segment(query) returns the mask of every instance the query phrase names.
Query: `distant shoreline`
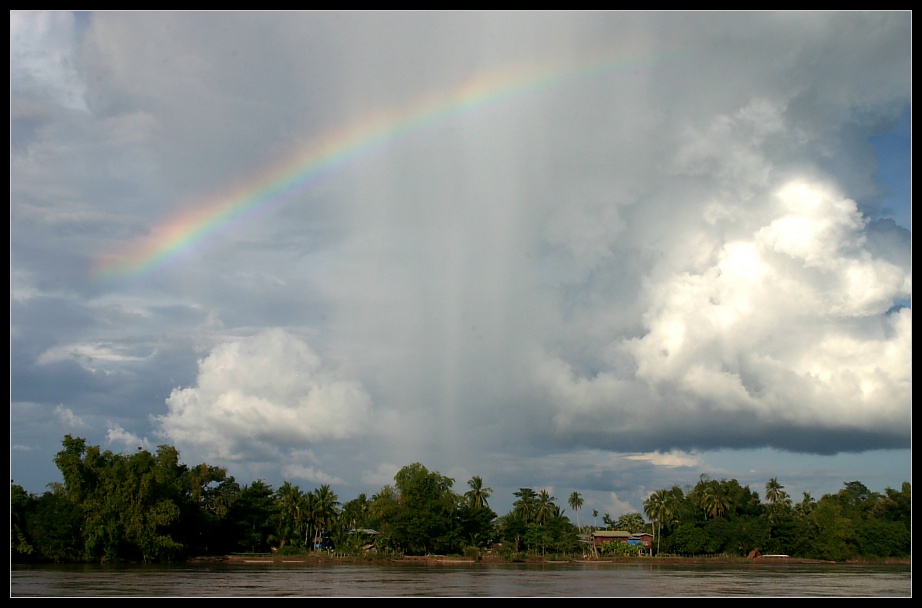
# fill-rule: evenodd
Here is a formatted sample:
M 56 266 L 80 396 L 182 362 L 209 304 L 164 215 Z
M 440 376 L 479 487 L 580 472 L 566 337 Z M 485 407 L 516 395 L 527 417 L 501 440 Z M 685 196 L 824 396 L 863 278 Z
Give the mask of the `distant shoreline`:
M 794 557 L 761 557 L 753 558 L 725 556 L 721 557 L 631 557 L 552 559 L 533 557 L 523 560 L 508 560 L 490 556 L 479 559 L 451 556 L 433 555 L 429 556 L 357 557 L 338 557 L 327 555 L 291 555 L 281 556 L 277 555 L 234 555 L 194 558 L 189 562 L 221 562 L 231 564 L 273 564 L 296 563 L 373 564 L 389 563 L 403 564 L 444 565 L 476 564 L 484 565 L 525 564 L 622 564 L 667 565 L 759 565 L 780 566 L 796 564 L 865 565 L 911 565 L 911 559 L 889 559 L 881 561 L 865 560 L 851 560 L 842 562 Z

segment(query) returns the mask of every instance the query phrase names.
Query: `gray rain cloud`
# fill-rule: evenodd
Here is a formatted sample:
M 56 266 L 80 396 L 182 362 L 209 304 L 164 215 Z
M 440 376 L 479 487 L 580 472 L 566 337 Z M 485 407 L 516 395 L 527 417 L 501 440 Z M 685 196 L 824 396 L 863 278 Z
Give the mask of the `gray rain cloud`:
M 646 493 L 708 473 L 757 485 L 786 472 L 719 466 L 706 455 L 734 449 L 801 455 L 803 467 L 788 466 L 790 487 L 821 494 L 849 479 L 824 479 L 826 456 L 895 450 L 908 476 L 911 439 L 911 232 L 885 200 L 873 138 L 894 128 L 911 106 L 911 13 L 431 12 L 102 12 L 12 12 L 11 25 L 11 477 L 34 491 L 56 479 L 51 460 L 66 432 L 118 450 L 171 443 L 186 461 L 226 466 L 242 482 L 334 483 L 341 498 L 376 490 L 414 460 L 463 481 L 478 474 L 500 494 L 527 486 L 586 491 L 601 511 L 639 510 Z M 103 275 L 93 268 L 157 242 L 131 270 Z

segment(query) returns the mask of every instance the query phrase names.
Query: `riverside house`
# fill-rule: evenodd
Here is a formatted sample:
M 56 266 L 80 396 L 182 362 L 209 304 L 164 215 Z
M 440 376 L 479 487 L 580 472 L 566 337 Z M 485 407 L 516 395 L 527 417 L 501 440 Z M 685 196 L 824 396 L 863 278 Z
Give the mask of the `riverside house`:
M 640 544 L 647 550 L 652 549 L 653 535 L 648 533 L 639 533 L 635 534 L 627 531 L 602 530 L 591 532 L 592 544 L 597 548 L 606 543 L 615 542 L 620 542 L 631 545 Z

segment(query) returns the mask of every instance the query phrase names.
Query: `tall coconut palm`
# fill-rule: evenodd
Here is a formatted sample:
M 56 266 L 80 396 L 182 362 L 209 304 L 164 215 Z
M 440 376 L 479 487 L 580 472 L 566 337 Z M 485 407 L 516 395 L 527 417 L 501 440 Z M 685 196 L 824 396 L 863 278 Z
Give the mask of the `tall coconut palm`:
M 366 524 L 366 519 L 370 503 L 365 493 L 360 493 L 356 498 L 344 504 L 342 510 L 343 515 L 347 530 L 356 530 L 368 527 Z
M 279 518 L 277 531 L 281 547 L 295 538 L 300 538 L 300 534 L 304 521 L 304 494 L 298 487 L 286 481 L 275 493 L 278 508 Z
M 776 504 L 783 500 L 785 494 L 783 491 L 784 486 L 779 483 L 776 477 L 772 477 L 766 484 L 766 498 L 770 504 Z
M 479 476 L 474 476 L 467 482 L 471 489 L 464 494 L 468 506 L 473 509 L 489 508 L 488 499 L 492 493 L 492 489 L 483 487 L 483 479 Z
M 520 498 L 513 503 L 514 513 L 523 520 L 526 524 L 532 522 L 535 516 L 537 504 L 537 495 L 533 489 L 529 488 L 520 488 L 520 490 L 512 494 Z
M 315 529 L 314 532 L 314 545 L 318 542 L 322 533 L 330 530 L 337 514 L 339 505 L 338 496 L 331 489 L 329 485 L 323 484 L 312 493 L 313 501 L 312 510 Z
M 539 492 L 537 506 L 535 514 L 536 523 L 543 524 L 552 519 L 555 512 L 554 510 L 556 506 L 553 501 L 557 499 L 549 494 L 548 490 L 544 489 Z
M 302 498 L 302 523 L 305 547 L 312 550 L 315 546 L 317 534 L 316 535 L 318 516 L 317 506 L 318 504 L 314 491 L 307 491 Z
M 718 488 L 713 488 L 707 495 L 707 505 L 708 513 L 713 517 L 721 517 L 727 509 L 728 504 L 725 498 L 721 494 Z
M 773 525 L 782 518 L 786 512 L 791 506 L 791 499 L 784 490 L 784 486 L 780 484 L 776 478 L 771 478 L 766 485 L 766 498 L 769 503 L 766 510 L 767 512 L 769 523 Z
M 710 510 L 710 505 L 712 493 L 712 489 L 708 485 L 699 483 L 696 487 L 693 493 L 694 495 L 694 501 L 696 505 L 704 514 L 705 520 L 707 520 Z
M 657 540 L 657 553 L 659 553 L 660 547 L 660 540 L 663 522 L 668 522 L 674 517 L 674 502 L 672 493 L 664 489 L 653 492 L 644 503 L 644 510 L 647 516 L 656 524 L 657 528 L 656 536 Z
M 794 507 L 798 515 L 802 517 L 806 517 L 810 515 L 816 505 L 816 503 L 810 492 L 803 491 L 803 500 Z
M 568 501 L 568 505 L 573 509 L 576 514 L 577 518 L 577 528 L 580 529 L 581 527 L 579 521 L 579 512 L 584 503 L 582 496 L 577 491 L 573 491 L 569 497 Z

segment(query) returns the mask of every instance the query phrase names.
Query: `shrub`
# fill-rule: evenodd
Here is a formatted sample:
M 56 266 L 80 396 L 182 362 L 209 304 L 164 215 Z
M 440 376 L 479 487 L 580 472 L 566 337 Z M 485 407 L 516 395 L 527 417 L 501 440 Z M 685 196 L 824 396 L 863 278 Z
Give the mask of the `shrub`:
M 599 553 L 603 556 L 641 556 L 644 552 L 644 547 L 639 544 L 632 545 L 630 544 L 619 542 L 608 542 L 610 543 L 605 543 L 599 547 Z

